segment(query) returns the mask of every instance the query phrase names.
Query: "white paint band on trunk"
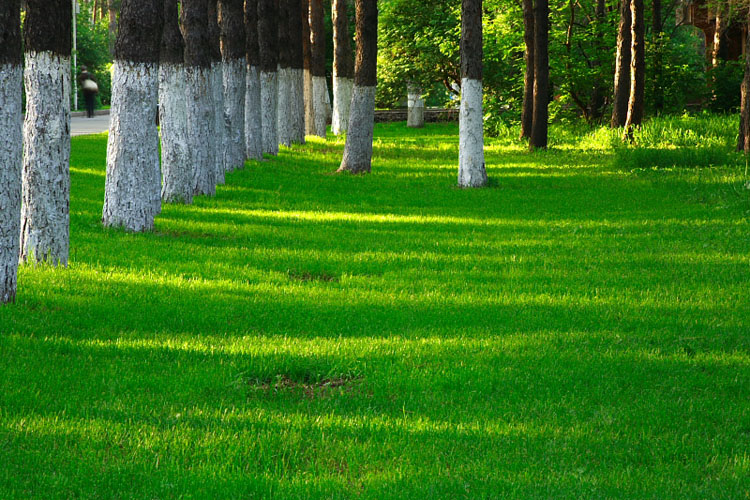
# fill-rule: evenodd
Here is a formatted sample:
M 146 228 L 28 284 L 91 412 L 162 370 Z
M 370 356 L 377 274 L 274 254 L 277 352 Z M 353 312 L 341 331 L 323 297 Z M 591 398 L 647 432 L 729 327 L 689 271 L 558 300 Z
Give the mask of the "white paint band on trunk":
M 461 90 L 459 160 L 458 186 L 463 187 L 480 187 L 487 184 L 487 176 L 485 167 L 483 133 L 483 94 L 482 81 L 468 78 L 463 78 Z
M 327 121 L 328 115 L 327 92 L 327 86 L 325 77 L 319 76 L 313 76 L 312 80 L 313 88 L 314 130 L 313 134 L 322 138 L 326 138 Z
M 350 113 L 349 127 L 341 166 L 339 171 L 348 171 L 354 173 L 370 172 L 371 168 L 373 144 L 375 100 L 376 87 L 362 87 L 354 85 Z
M 228 169 L 226 152 L 228 148 L 228 134 L 224 106 L 224 93 L 223 82 L 224 64 L 221 62 L 213 62 L 211 65 L 211 85 L 213 92 L 213 103 L 214 117 L 213 121 L 214 129 L 214 138 L 215 176 L 216 184 L 225 184 L 225 174 Z
M 261 71 L 261 100 L 262 122 L 263 152 L 267 154 L 277 155 L 279 151 L 279 146 L 277 130 L 278 78 L 277 72 L 265 72 Z
M 23 143 L 22 126 L 22 66 L 14 64 L 2 64 L 0 68 L 0 135 L 2 139 L 0 143 L 0 304 L 14 302 L 16 294 L 20 242 L 19 238 L 21 214 L 22 158 Z
M 215 116 L 211 69 L 207 67 L 187 66 L 186 71 L 186 89 L 188 137 L 188 144 L 193 167 L 193 194 L 214 196 L 216 188 L 216 171 L 214 126 Z
M 154 64 L 116 60 L 113 67 L 112 90 L 112 103 L 110 113 L 110 127 L 107 151 L 107 168 L 105 186 L 105 198 L 103 210 L 103 222 L 105 226 L 122 227 L 129 231 L 139 232 L 152 229 L 155 217 L 160 210 L 161 196 L 161 178 L 159 158 L 159 138 L 156 124 L 158 83 L 158 67 Z
M 252 66 L 248 65 L 246 78 L 245 117 L 245 126 L 246 158 L 254 160 L 263 160 L 261 97 L 260 71 L 257 66 Z
M 42 261 L 56 265 L 67 265 L 69 253 L 70 143 L 70 119 L 71 59 L 51 52 L 26 52 L 24 77 L 27 100 L 23 134 L 24 146 L 21 233 L 21 260 L 26 261 Z
M 192 203 L 193 195 L 193 181 L 194 177 L 188 144 L 186 88 L 186 70 L 183 64 L 166 63 L 159 66 L 159 109 L 161 137 L 162 183 L 162 201 L 170 203 Z
M 244 59 L 235 59 L 224 62 L 223 82 L 224 98 L 224 113 L 226 124 L 227 145 L 225 162 L 230 171 L 244 166 L 245 156 L 245 140 L 244 133 L 245 111 L 246 75 L 245 63 Z
M 290 102 L 291 124 L 291 138 L 293 143 L 305 144 L 305 118 L 304 95 L 304 73 L 302 69 L 293 69 L 289 69 L 291 82 L 290 87 Z
M 425 103 L 421 93 L 421 89 L 410 89 L 408 96 L 408 104 L 407 127 L 414 128 L 423 128 L 425 123 L 424 121 Z
M 346 133 L 348 128 L 349 116 L 351 102 L 354 83 L 354 80 L 350 78 L 334 77 L 333 85 L 334 100 L 332 122 L 332 133 L 336 135 Z

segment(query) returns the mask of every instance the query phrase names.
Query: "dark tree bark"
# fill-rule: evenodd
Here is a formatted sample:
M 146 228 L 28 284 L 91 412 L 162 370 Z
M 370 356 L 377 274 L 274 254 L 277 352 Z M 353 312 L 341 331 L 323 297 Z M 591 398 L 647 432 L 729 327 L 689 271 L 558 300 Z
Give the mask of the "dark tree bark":
M 549 75 L 548 47 L 549 29 L 549 11 L 548 0 L 537 0 L 534 10 L 535 18 L 534 57 L 534 96 L 533 105 L 534 109 L 532 127 L 529 143 L 531 150 L 547 148 L 548 136 Z
M 72 17 L 72 3 L 68 0 L 27 0 L 24 29 L 25 51 L 25 70 L 24 77 L 27 101 L 24 128 L 24 144 L 21 234 L 21 261 L 45 261 L 54 265 L 67 265 L 69 250 L 69 199 L 70 183 L 69 168 L 70 146 L 70 76 Z
M 263 160 L 261 98 L 260 67 L 260 52 L 258 34 L 258 9 L 257 0 L 246 0 L 244 16 L 245 20 L 247 73 L 246 78 L 245 123 L 246 157 L 250 159 Z
M 245 45 L 246 41 L 244 19 L 244 0 L 219 0 L 219 22 L 221 49 L 221 55 L 224 61 L 233 61 L 245 58 Z
M 363 173 L 370 173 L 372 159 L 375 101 L 375 93 L 377 82 L 377 41 L 378 15 L 377 0 L 356 0 L 356 47 L 355 80 L 349 126 L 342 163 L 338 172 Z
M 631 69 L 630 67 L 631 78 L 630 97 L 628 103 L 628 110 L 625 128 L 625 136 L 632 139 L 633 128 L 640 125 L 644 116 L 645 98 L 645 36 L 644 5 L 643 0 L 631 0 L 631 14 L 632 18 L 631 43 Z
M 109 33 L 109 43 L 110 53 L 114 56 L 114 50 L 118 29 L 118 21 L 119 1 L 115 0 L 108 0 L 108 15 L 109 21 L 108 25 Z
M 748 28 L 745 43 L 745 65 L 744 76 L 741 88 L 741 109 L 739 134 L 737 150 L 750 155 L 750 12 L 748 12 L 747 23 Z
M 224 154 L 224 166 L 229 170 L 242 167 L 246 158 L 244 129 L 245 121 L 246 76 L 245 49 L 244 14 L 244 0 L 219 0 L 219 20 L 223 74 L 223 98 L 224 104 L 223 115 L 226 133 L 226 146 Z
M 312 65 L 312 50 L 310 26 L 310 4 L 311 0 L 302 0 L 302 24 L 303 28 L 302 32 L 304 81 L 304 88 L 305 126 L 306 134 L 310 135 L 314 135 L 315 131 L 315 119 L 313 105 L 313 95 L 312 73 L 311 69 Z
M 663 71 L 663 34 L 662 5 L 661 0 L 653 0 L 652 27 L 652 32 L 654 51 L 653 75 L 654 107 L 658 115 L 664 109 L 664 98 L 662 77 Z
M 313 82 L 313 110 L 315 123 L 314 134 L 325 139 L 326 134 L 327 118 L 327 101 L 326 97 L 327 91 L 325 68 L 326 58 L 326 35 L 324 19 L 324 12 L 322 0 L 310 0 L 310 20 L 311 42 L 312 46 L 311 71 Z
M 303 8 L 304 0 L 288 0 L 289 17 L 288 22 L 290 50 L 290 68 L 302 70 L 304 67 L 304 54 L 303 49 L 304 45 Z
M 20 22 L 20 0 L 7 0 L 0 3 L 0 136 L 2 140 L 0 144 L 0 305 L 15 301 L 17 285 L 17 271 L 19 259 L 19 237 L 21 213 L 22 187 L 22 128 L 21 124 L 22 90 L 22 56 Z
M 279 143 L 288 147 L 292 145 L 291 120 L 291 101 L 290 97 L 291 91 L 291 40 L 289 28 L 290 8 L 290 0 L 279 0 L 278 17 L 278 35 L 279 55 L 278 76 L 277 131 Z
M 208 39 L 211 61 L 213 63 L 221 62 L 222 58 L 221 45 L 221 31 L 218 18 L 218 0 L 207 0 L 207 7 L 208 29 Z
M 154 218 L 161 210 L 161 177 L 159 157 L 159 135 L 156 125 L 158 94 L 158 65 L 163 27 L 164 0 L 123 0 L 121 7 L 120 24 L 115 51 L 115 60 L 113 72 L 111 119 L 112 125 L 108 141 L 107 167 L 103 213 L 104 226 L 120 226 L 130 231 L 145 231 L 153 228 Z
M 482 109 L 483 90 L 482 86 L 483 68 L 482 0 L 462 0 L 461 50 L 461 99 L 459 160 L 458 183 L 459 187 L 481 187 L 487 184 L 487 177 L 484 158 L 483 127 L 483 113 Z
M 533 102 L 534 80 L 534 19 L 533 0 L 523 0 L 524 41 L 525 45 L 524 60 L 525 64 L 524 85 L 524 92 L 521 119 L 521 131 L 520 138 L 527 138 L 530 136 L 533 119 Z
M 278 154 L 278 133 L 277 129 L 278 111 L 278 80 L 277 71 L 279 58 L 278 35 L 278 0 L 258 0 L 259 36 L 261 63 L 261 100 L 263 136 L 263 152 L 274 155 Z
M 163 27 L 160 49 L 160 64 L 180 64 L 184 63 L 184 40 L 179 26 L 178 11 L 178 0 L 164 0 L 164 29 Z
M 208 29 L 208 36 L 211 64 L 211 86 L 213 94 L 213 101 L 214 117 L 212 121 L 215 165 L 216 184 L 225 184 L 225 171 L 230 170 L 226 153 L 228 149 L 228 132 L 224 112 L 223 79 L 224 70 L 221 51 L 221 33 L 218 16 L 218 0 L 208 0 L 207 7 Z
M 288 26 L 290 41 L 290 100 L 290 110 L 291 120 L 290 129 L 292 142 L 303 144 L 305 140 L 305 114 L 304 91 L 304 79 L 303 24 L 303 0 L 288 0 L 289 15 Z
M 632 40 L 631 27 L 632 21 L 630 0 L 620 0 L 620 16 L 618 29 L 614 87 L 613 106 L 612 116 L 610 126 L 614 128 L 624 127 L 627 118 L 628 102 L 630 94 L 630 78 L 631 48 Z
M 278 5 L 278 17 L 277 21 L 278 25 L 278 42 L 279 54 L 278 67 L 285 69 L 291 67 L 291 59 L 292 55 L 291 46 L 291 40 L 289 28 L 289 16 L 290 18 L 289 8 L 290 0 L 279 0 Z
M 210 67 L 211 61 L 211 49 L 209 43 L 207 8 L 207 0 L 181 0 L 182 5 L 181 14 L 181 21 L 185 45 L 185 62 L 186 66 L 206 69 Z
M 246 53 L 247 64 L 251 66 L 260 67 L 260 52 L 258 32 L 258 0 L 246 0 L 245 5 L 245 23 L 246 43 L 245 47 Z

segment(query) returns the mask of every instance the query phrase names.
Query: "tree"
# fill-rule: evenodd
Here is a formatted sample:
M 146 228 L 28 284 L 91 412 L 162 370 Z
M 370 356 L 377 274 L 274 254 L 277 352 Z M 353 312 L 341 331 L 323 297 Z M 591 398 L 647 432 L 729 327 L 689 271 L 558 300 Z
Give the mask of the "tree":
M 219 0 L 219 17 L 221 32 L 221 47 L 223 63 L 224 113 L 228 133 L 225 164 L 231 169 L 238 168 L 244 166 L 245 156 L 245 139 L 244 135 L 246 79 L 245 56 L 244 0 Z
M 459 187 L 481 187 L 487 184 L 487 177 L 484 158 L 483 119 L 482 103 L 483 95 L 482 81 L 483 63 L 482 0 L 462 0 L 461 51 L 461 72 L 462 76 L 460 120 L 459 162 L 458 183 Z
M 258 26 L 261 64 L 261 101 L 263 148 L 263 152 L 274 155 L 278 154 L 279 148 L 277 129 L 278 81 L 277 71 L 278 61 L 278 5 L 276 0 L 258 0 L 258 16 L 259 22 Z
M 521 138 L 529 138 L 533 121 L 534 64 L 534 12 L 533 8 L 534 0 L 523 0 L 522 4 L 523 12 L 524 34 L 524 43 L 525 47 L 524 56 L 525 67 L 524 80 L 524 90 L 521 117 Z
M 744 75 L 741 88 L 741 108 L 739 133 L 737 150 L 743 152 L 748 156 L 750 153 L 750 30 L 748 28 L 745 43 L 745 64 Z M 750 27 L 750 10 L 748 10 L 747 19 L 747 26 Z
M 225 184 L 225 172 L 231 169 L 228 163 L 229 139 L 229 132 L 224 110 L 224 88 L 223 84 L 224 74 L 224 68 L 221 51 L 220 31 L 218 15 L 218 0 L 208 0 L 207 7 L 208 33 L 209 52 L 211 63 L 211 69 L 210 78 L 213 97 L 213 104 L 214 118 L 211 123 L 213 124 L 213 137 L 215 165 L 215 179 L 217 184 Z
M 534 111 L 529 145 L 531 150 L 547 148 L 548 136 L 549 75 L 548 43 L 549 31 L 549 11 L 548 0 L 536 0 L 534 11 L 534 88 L 533 105 Z
M 68 0 L 27 0 L 24 26 L 26 111 L 23 133 L 24 145 L 20 256 L 22 261 L 45 262 L 55 265 L 67 265 L 69 253 L 70 141 L 71 45 L 72 17 L 72 3 Z
M 620 0 L 619 5 L 620 15 L 617 39 L 617 48 L 615 66 L 614 93 L 611 123 L 612 128 L 624 127 L 626 122 L 627 116 L 628 103 L 630 94 L 630 74 L 631 54 L 632 36 L 631 27 L 632 23 L 631 8 L 631 0 Z
M 332 132 L 336 135 L 347 132 L 349 117 L 349 111 L 354 80 L 354 60 L 349 29 L 348 8 L 348 0 L 333 0 L 332 7 L 332 15 L 334 39 L 333 84 L 334 101 L 333 105 Z
M 216 154 L 214 130 L 215 111 L 211 72 L 211 59 L 208 28 L 208 7 L 207 0 L 182 0 L 181 18 L 185 44 L 187 122 L 188 143 L 191 156 L 193 172 L 193 193 L 201 195 L 214 195 L 216 188 Z
M 159 119 L 161 134 L 162 201 L 192 204 L 193 192 L 193 173 L 187 138 L 187 106 L 185 98 L 186 72 L 184 61 L 184 41 L 179 27 L 178 10 L 178 0 L 164 0 L 164 26 L 161 43 L 159 67 Z
M 278 97 L 277 130 L 279 143 L 288 147 L 292 145 L 291 118 L 291 62 L 292 56 L 290 30 L 289 32 L 290 4 L 290 0 L 279 0 L 278 31 L 279 60 L 278 69 Z
M 306 135 L 315 135 L 315 119 L 313 103 L 313 88 L 311 67 L 312 63 L 312 51 L 310 27 L 310 4 L 311 0 L 302 0 L 302 21 L 303 29 L 302 34 L 303 38 L 302 42 L 303 46 L 303 85 L 304 101 L 305 131 Z
M 422 95 L 422 90 L 421 86 L 412 82 L 407 85 L 407 98 L 408 102 L 407 107 L 407 127 L 412 128 L 420 128 L 424 127 L 424 114 L 425 102 Z
M 152 229 L 155 217 L 161 209 L 161 178 L 159 158 L 159 136 L 156 124 L 158 95 L 158 65 L 163 24 L 163 2 L 159 0 L 122 0 L 119 31 L 115 48 L 110 133 L 108 139 L 105 196 L 103 211 L 103 222 L 105 226 L 121 226 L 127 230 L 137 232 Z
M 632 139 L 633 128 L 641 124 L 644 113 L 645 87 L 645 36 L 644 7 L 643 0 L 631 0 L 631 65 L 630 70 L 631 82 L 627 116 L 625 124 L 625 137 Z
M 327 93 L 326 74 L 326 33 L 324 19 L 324 12 L 322 0 L 310 0 L 310 14 L 311 52 L 312 97 L 314 124 L 313 134 L 325 139 L 327 124 L 327 104 L 326 97 Z
M 290 65 L 290 117 L 291 122 L 290 129 L 292 142 L 301 144 L 305 144 L 305 115 L 304 92 L 304 64 L 303 41 L 303 0 L 289 0 L 289 16 L 288 27 L 290 35 L 291 58 Z
M 4 40 L 0 47 L 0 134 L 4 140 L 0 144 L 0 305 L 14 301 L 16 296 L 20 222 L 21 216 L 22 143 L 22 56 L 20 22 L 20 0 L 8 0 L 0 4 L 0 40 Z
M 356 0 L 356 48 L 355 79 L 351 104 L 349 125 L 342 162 L 338 171 L 358 174 L 371 172 L 374 124 L 375 98 L 377 79 L 377 61 L 378 13 L 377 0 Z
M 246 0 L 244 13 L 246 40 L 246 62 L 247 66 L 246 81 L 245 114 L 245 127 L 246 155 L 248 159 L 263 160 L 262 134 L 261 92 L 260 79 L 260 53 L 258 37 L 258 11 L 257 0 Z

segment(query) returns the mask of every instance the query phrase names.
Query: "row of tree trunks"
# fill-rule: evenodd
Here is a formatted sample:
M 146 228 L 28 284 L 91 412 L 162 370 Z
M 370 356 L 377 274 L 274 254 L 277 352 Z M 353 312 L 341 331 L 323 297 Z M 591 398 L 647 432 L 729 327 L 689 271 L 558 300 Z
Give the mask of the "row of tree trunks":
M 333 84 L 334 101 L 333 106 L 332 129 L 333 134 L 339 135 L 347 131 L 349 119 L 349 111 L 354 81 L 354 63 L 353 54 L 349 32 L 348 7 L 348 0 L 333 0 L 332 7 L 332 14 L 334 41 Z
M 22 167 L 22 70 L 20 16 L 20 0 L 4 0 L 0 5 L 0 40 L 4 40 L 0 47 L 0 134 L 3 139 L 0 143 L 0 305 L 15 301 L 17 286 L 17 273 L 19 257 L 19 236 L 21 215 Z

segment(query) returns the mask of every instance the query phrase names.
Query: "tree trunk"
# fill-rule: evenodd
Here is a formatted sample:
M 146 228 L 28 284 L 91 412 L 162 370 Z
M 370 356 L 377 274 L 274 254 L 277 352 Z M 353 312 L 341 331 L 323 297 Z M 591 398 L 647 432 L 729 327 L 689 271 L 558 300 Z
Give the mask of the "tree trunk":
M 245 127 L 246 155 L 248 159 L 263 160 L 262 133 L 261 94 L 260 79 L 260 53 L 258 37 L 258 11 L 257 0 L 246 0 L 245 7 L 246 57 L 247 65 L 245 107 Z
M 289 13 L 290 3 L 294 0 L 279 0 L 278 30 L 279 57 L 278 74 L 278 81 L 277 130 L 279 143 L 289 148 L 292 144 L 291 117 L 291 92 L 292 88 L 291 61 L 291 40 L 289 28 Z
M 332 16 L 334 36 L 333 88 L 334 98 L 332 124 L 332 133 L 338 135 L 346 132 L 348 127 L 350 103 L 354 82 L 354 61 L 349 31 L 348 8 L 348 0 L 333 0 L 332 9 Z
M 741 87 L 741 111 L 738 144 L 737 150 L 743 152 L 747 155 L 750 154 L 750 11 L 747 18 L 747 31 L 745 43 L 745 65 L 744 76 Z
M 461 75 L 462 79 L 461 96 L 458 186 L 464 188 L 485 186 L 488 180 L 485 167 L 483 129 L 483 110 L 482 106 L 483 92 L 482 82 L 483 66 L 482 0 L 462 0 L 461 51 Z
M 606 7 L 605 0 L 596 0 L 595 35 L 596 52 L 591 63 L 592 69 L 598 69 L 593 84 L 590 104 L 590 108 L 588 113 L 590 122 L 596 123 L 600 123 L 604 113 L 606 85 L 600 70 L 602 63 L 602 59 L 606 57 L 606 48 L 604 42 L 604 33 L 606 22 Z
M 159 0 L 122 0 L 120 26 L 115 52 L 112 87 L 111 121 L 107 152 L 107 167 L 103 213 L 103 222 L 105 226 L 123 227 L 127 230 L 138 232 L 152 229 L 155 216 L 159 213 L 161 205 L 161 177 L 159 159 L 159 136 L 156 124 L 158 93 L 158 65 L 163 24 L 163 2 Z
M 303 27 L 303 61 L 304 79 L 303 83 L 304 101 L 305 123 L 305 129 L 306 135 L 314 135 L 315 131 L 315 120 L 313 102 L 313 82 L 311 69 L 312 63 L 312 49 L 310 27 L 310 0 L 302 0 L 303 11 L 302 15 Z
M 208 27 L 208 7 L 207 0 L 181 0 L 182 4 L 181 15 L 185 44 L 187 132 L 193 173 L 193 194 L 212 196 L 216 193 L 216 152 L 214 132 L 215 125 L 214 96 L 211 77 L 211 58 Z
M 549 11 L 548 0 L 537 0 L 534 11 L 535 15 L 534 58 L 535 65 L 533 106 L 534 110 L 530 141 L 530 150 L 547 149 L 548 133 L 549 76 L 548 45 L 549 23 Z
M 407 91 L 408 106 L 407 113 L 407 127 L 412 128 L 423 128 L 425 124 L 424 118 L 425 104 L 424 100 L 422 97 L 422 88 L 418 85 L 413 83 L 409 83 Z
M 721 47 L 722 49 L 722 39 L 727 26 L 728 9 L 729 11 L 728 1 L 719 1 L 716 5 L 715 30 L 711 50 L 711 68 L 715 69 L 719 66 Z
M 3 139 L 0 143 L 0 305 L 15 301 L 17 285 L 17 272 L 20 246 L 19 238 L 21 214 L 22 156 L 23 137 L 22 132 L 22 55 L 20 25 L 20 0 L 8 0 L 0 4 L 0 40 L 4 40 L 0 47 L 0 134 Z
M 643 0 L 631 0 L 632 31 L 631 34 L 632 41 L 631 50 L 631 69 L 630 67 L 631 78 L 630 97 L 628 103 L 628 110 L 625 128 L 625 136 L 632 140 L 633 128 L 639 126 L 642 121 L 644 113 L 645 87 L 645 38 L 644 7 Z
M 322 0 L 310 0 L 310 24 L 312 52 L 311 67 L 313 94 L 314 134 L 325 139 L 327 125 L 326 78 L 325 70 L 326 58 L 325 60 L 326 52 L 325 40 L 326 36 L 324 18 L 324 12 Z
M 375 102 L 375 95 L 377 80 L 377 39 L 378 17 L 377 0 L 356 0 L 356 50 L 355 79 L 350 114 L 349 127 L 342 162 L 338 172 L 363 173 L 370 173 L 372 160 Z
M 663 32 L 662 9 L 661 0 L 653 0 L 652 32 L 654 51 L 653 74 L 654 106 L 658 115 L 664 110 L 664 98 L 662 77 L 663 71 Z
M 114 55 L 115 45 L 118 29 L 118 22 L 119 0 L 108 0 L 109 36 L 109 44 L 110 54 Z
M 291 49 L 289 97 L 290 105 L 290 130 L 292 143 L 305 144 L 305 119 L 304 96 L 304 82 L 303 25 L 302 17 L 303 13 L 303 0 L 289 0 L 289 18 L 288 27 L 290 35 L 290 45 Z
M 45 262 L 55 265 L 67 265 L 69 252 L 70 134 L 71 51 L 72 5 L 69 0 L 27 0 L 24 29 L 25 49 L 25 68 L 24 77 L 27 101 L 23 135 L 24 139 L 23 180 L 20 255 L 22 261 Z
M 224 114 L 227 132 L 227 143 L 225 163 L 230 170 L 244 166 L 245 156 L 245 140 L 244 136 L 246 79 L 245 56 L 244 7 L 244 0 L 219 0 L 219 17 L 221 32 L 221 44 L 223 64 L 223 82 Z
M 524 90 L 521 120 L 521 139 L 530 137 L 533 120 L 533 101 L 534 79 L 534 19 L 533 0 L 523 0 L 524 41 L 525 45 L 524 60 L 525 64 L 524 85 Z
M 162 200 L 168 203 L 192 203 L 193 193 L 193 172 L 187 138 L 187 105 L 185 100 L 186 88 L 186 71 L 184 61 L 184 41 L 179 27 L 178 0 L 164 0 L 164 25 L 160 53 L 159 76 L 159 121 L 161 130 Z
M 261 63 L 261 96 L 263 151 L 268 154 L 277 155 L 279 150 L 279 146 L 277 129 L 278 83 L 278 7 L 276 0 L 258 0 L 259 36 Z
M 630 94 L 630 73 L 632 37 L 631 28 L 632 21 L 630 0 L 620 0 L 620 17 L 618 29 L 616 58 L 615 63 L 615 71 L 613 105 L 612 116 L 610 126 L 614 128 L 624 127 L 627 118 L 628 102 Z
M 212 121 L 214 138 L 212 142 L 214 147 L 215 167 L 216 171 L 215 176 L 216 184 L 225 184 L 225 174 L 229 169 L 228 159 L 229 143 L 229 134 L 227 120 L 225 116 L 224 101 L 224 65 L 222 59 L 220 29 L 218 15 L 218 0 L 208 0 L 207 7 L 209 52 L 211 60 L 210 72 L 211 86 L 213 97 L 213 105 L 214 117 Z

